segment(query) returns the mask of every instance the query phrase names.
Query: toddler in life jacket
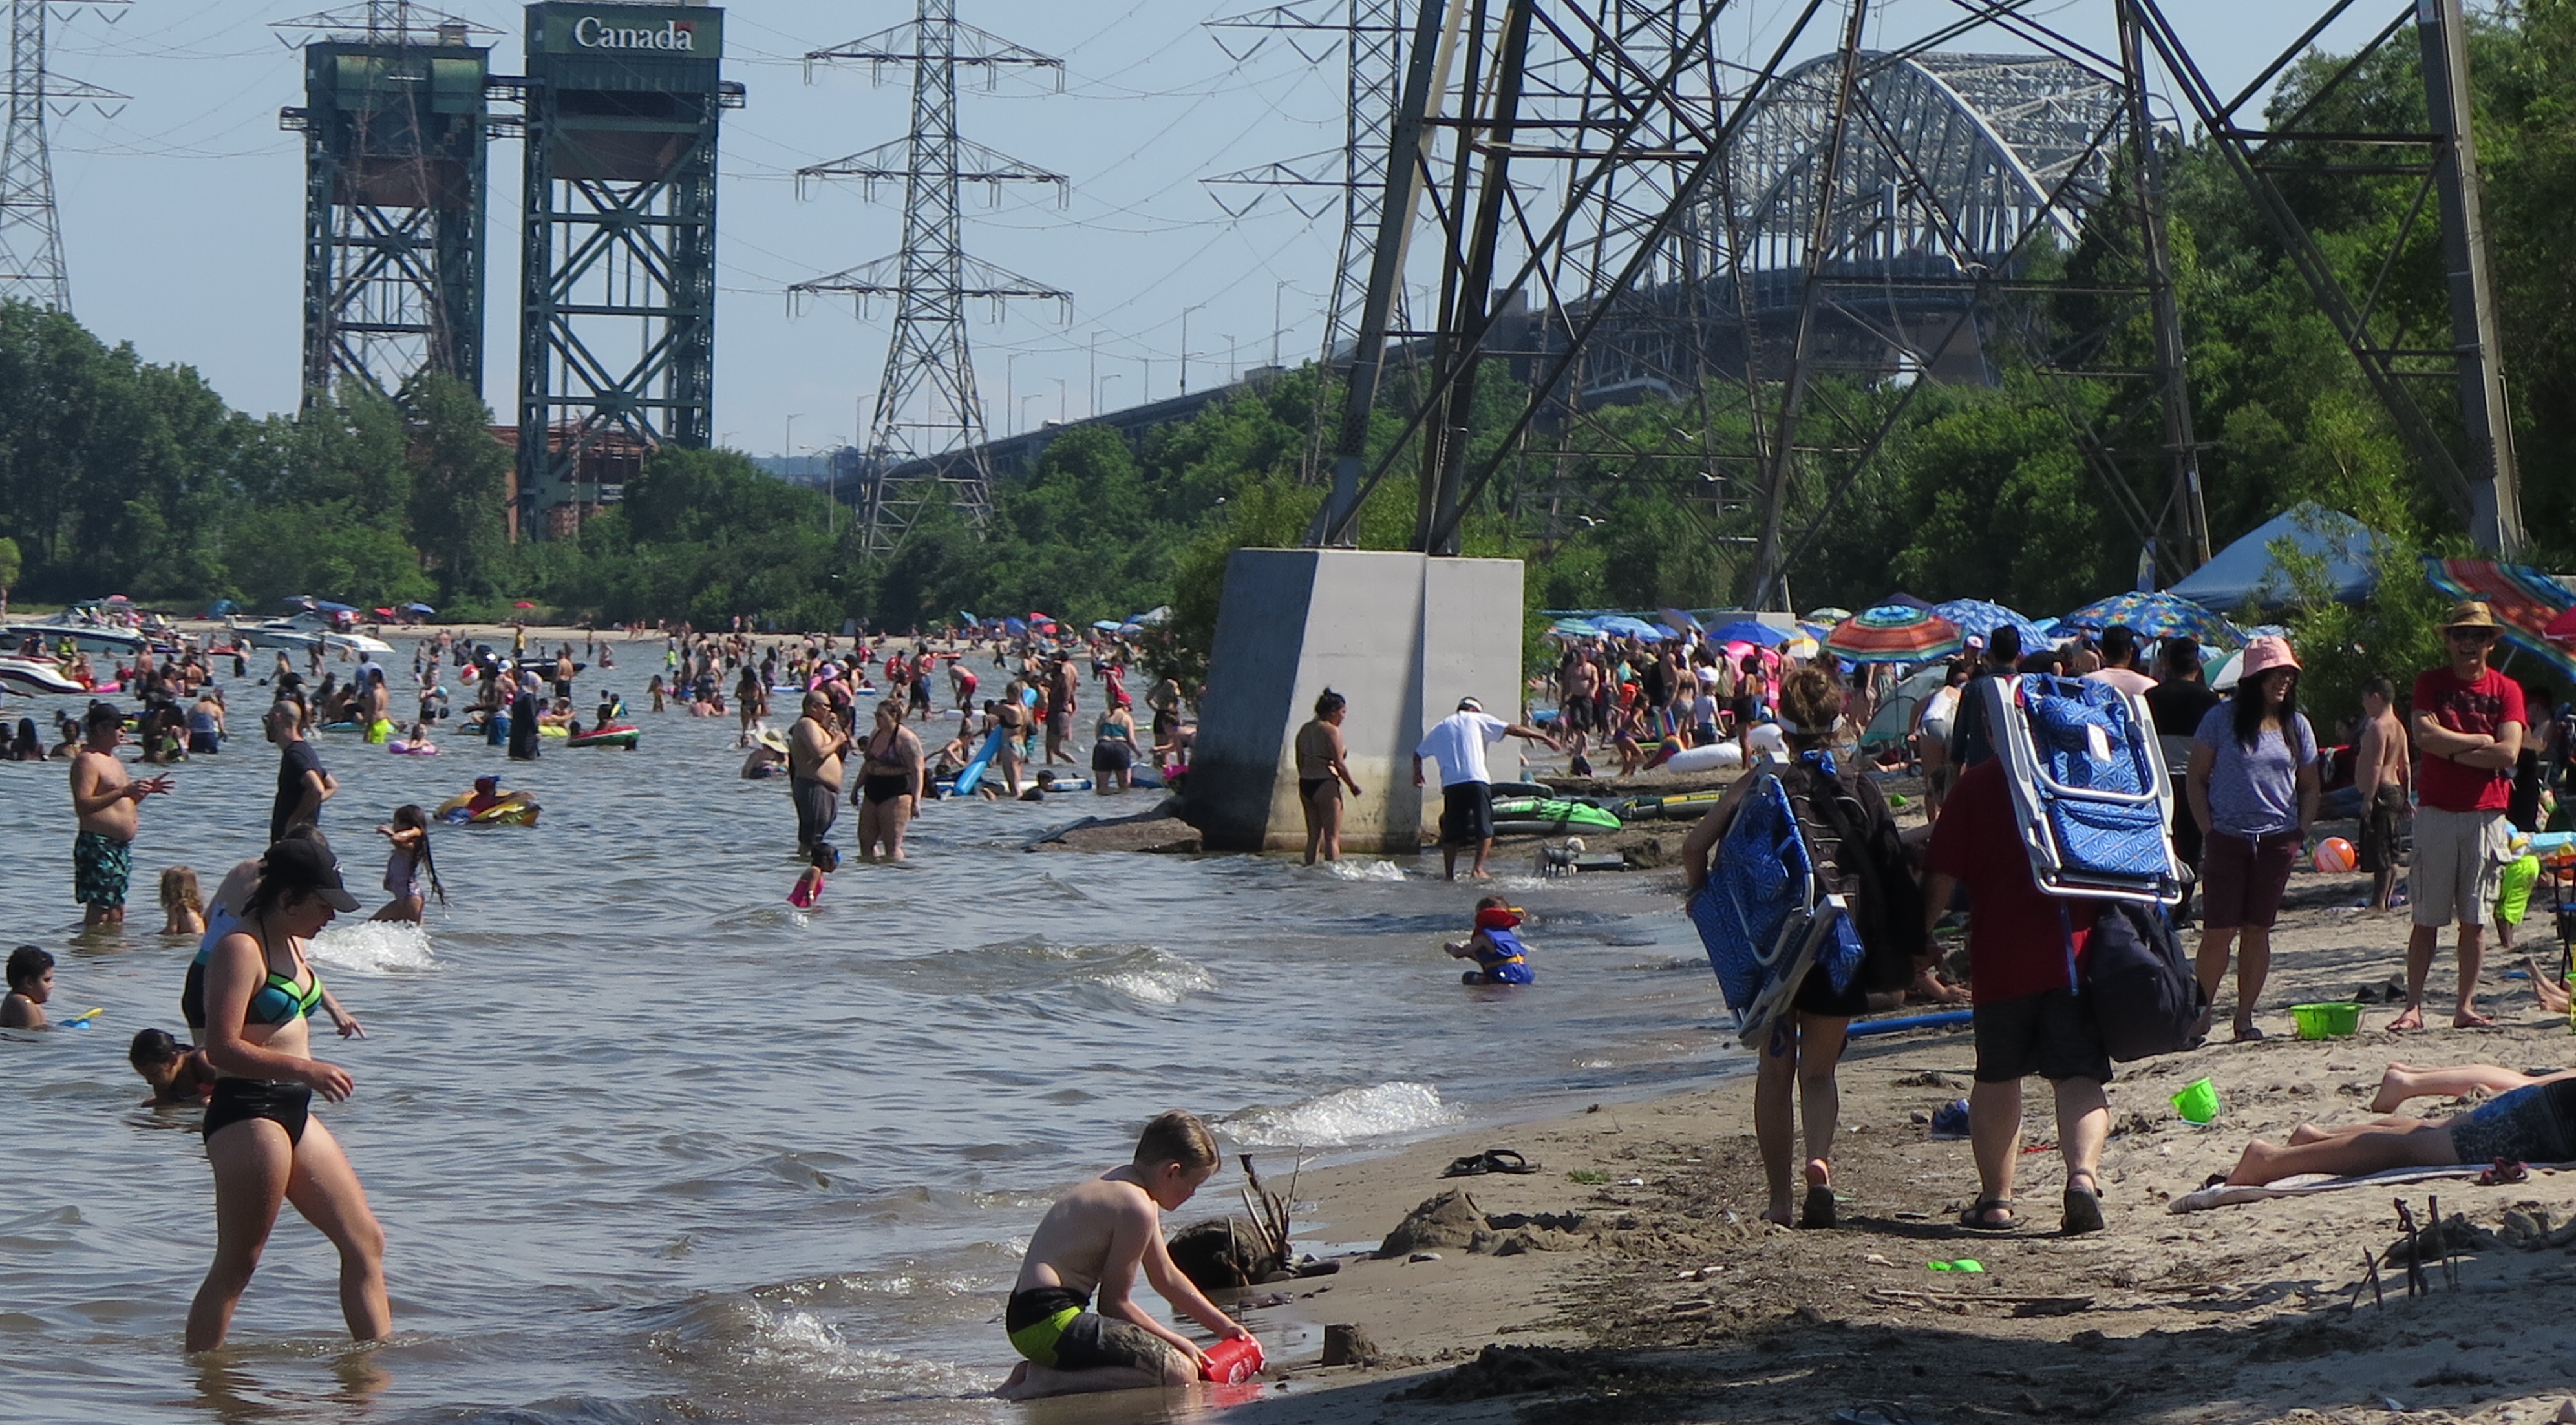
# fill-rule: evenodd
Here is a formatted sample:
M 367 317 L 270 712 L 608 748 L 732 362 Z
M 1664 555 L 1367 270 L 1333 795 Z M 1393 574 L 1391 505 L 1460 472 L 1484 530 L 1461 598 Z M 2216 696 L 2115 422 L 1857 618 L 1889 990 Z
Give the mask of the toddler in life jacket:
M 1477 903 L 1473 932 L 1466 940 L 1445 945 L 1451 957 L 1474 960 L 1479 968 L 1463 973 L 1462 984 L 1533 984 L 1533 979 L 1526 961 L 1526 948 L 1515 932 L 1524 920 L 1523 913 L 1497 896 L 1486 896 Z

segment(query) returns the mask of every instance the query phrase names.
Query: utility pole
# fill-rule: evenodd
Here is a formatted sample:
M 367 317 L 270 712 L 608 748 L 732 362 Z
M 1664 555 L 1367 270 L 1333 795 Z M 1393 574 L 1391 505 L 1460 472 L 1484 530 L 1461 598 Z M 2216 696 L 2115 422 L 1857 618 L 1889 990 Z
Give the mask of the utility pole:
M 964 316 L 966 300 L 1041 299 L 1069 304 L 1070 294 L 967 256 L 963 248 L 960 191 L 965 183 L 1034 183 L 1066 190 L 1066 177 L 1014 160 L 959 136 L 956 111 L 958 69 L 981 68 L 989 80 L 1005 66 L 1053 70 L 1061 90 L 1063 62 L 1002 40 L 956 20 L 956 0 L 917 0 L 915 20 L 846 45 L 807 54 L 807 64 L 836 61 L 909 66 L 913 77 L 910 136 L 843 159 L 799 171 L 799 178 L 856 177 L 869 185 L 899 178 L 904 186 L 903 243 L 897 255 L 791 287 L 790 294 L 848 293 L 860 302 L 881 294 L 896 299 L 895 321 L 864 452 L 872 470 L 864 517 L 865 555 L 876 559 L 891 551 L 923 508 L 936 502 L 954 505 L 980 530 L 990 516 L 992 471 Z
M 2417 0 L 2417 26 L 2434 148 L 2434 174 L 2442 214 L 2444 267 L 2456 356 L 2456 377 L 2468 453 L 2463 472 L 2469 482 L 2471 539 L 2481 551 L 2511 557 L 2523 543 L 2517 470 L 2501 365 L 2502 352 L 2483 217 L 2482 195 L 2474 140 L 2463 0 Z

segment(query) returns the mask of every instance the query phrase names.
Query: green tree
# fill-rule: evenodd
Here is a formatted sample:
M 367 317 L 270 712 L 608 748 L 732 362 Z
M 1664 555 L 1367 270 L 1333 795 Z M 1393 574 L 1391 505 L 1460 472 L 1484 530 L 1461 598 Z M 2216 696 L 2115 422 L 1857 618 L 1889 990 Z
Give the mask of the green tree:
M 430 374 L 416 383 L 408 398 L 414 427 L 408 456 L 413 480 L 407 518 L 411 541 L 441 585 L 441 602 L 493 596 L 506 536 L 505 508 L 511 452 L 490 434 L 491 412 L 471 389 L 451 377 Z

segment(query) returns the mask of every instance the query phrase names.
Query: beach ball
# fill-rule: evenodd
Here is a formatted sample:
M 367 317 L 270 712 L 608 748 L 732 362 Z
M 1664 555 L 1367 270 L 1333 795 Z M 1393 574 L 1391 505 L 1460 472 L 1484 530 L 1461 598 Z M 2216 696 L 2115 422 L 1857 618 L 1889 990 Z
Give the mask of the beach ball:
M 2350 873 L 2357 868 L 2357 853 L 2351 841 L 2338 837 L 2329 837 L 2317 845 L 2313 858 L 2315 869 L 2321 873 L 2334 874 Z

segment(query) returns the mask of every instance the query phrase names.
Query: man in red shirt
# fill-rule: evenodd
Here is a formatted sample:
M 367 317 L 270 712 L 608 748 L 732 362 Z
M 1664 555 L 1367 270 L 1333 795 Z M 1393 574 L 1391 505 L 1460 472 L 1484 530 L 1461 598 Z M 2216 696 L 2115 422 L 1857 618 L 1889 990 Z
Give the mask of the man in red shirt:
M 2410 878 L 2411 928 L 2407 951 L 2407 1004 L 2388 1027 L 2395 1031 L 2423 1027 L 2422 997 L 2442 925 L 2456 923 L 2458 978 L 2454 1026 L 2485 1027 L 2495 1022 L 2477 1011 L 2474 995 L 2482 963 L 2481 926 L 2495 898 L 2498 869 L 2509 859 L 2506 807 L 2527 721 L 2522 688 L 2487 663 L 2500 629 L 2487 604 L 2470 600 L 2456 605 L 2442 626 L 2450 665 L 2420 674 L 2414 685 L 2409 727 L 2421 759 Z
M 1969 949 L 1974 983 L 1975 1081 L 1970 1097 L 1970 1137 L 1980 1181 L 1979 1200 L 1960 1219 L 1965 1227 L 1999 1230 L 2017 1225 L 2011 1206 L 2022 1118 L 2022 1078 L 2037 1072 L 2053 1085 L 2060 1147 L 2067 1174 L 2062 1227 L 2069 1233 L 2101 1230 L 2098 1172 L 2109 1120 L 2104 1086 L 2114 1073 L 2089 1005 L 2076 994 L 2083 955 L 2099 903 L 2046 896 L 2033 878 L 2001 759 L 1990 758 L 1961 774 L 1928 841 L 1923 895 L 1928 925 L 1938 920 L 1963 882 L 1971 895 Z

